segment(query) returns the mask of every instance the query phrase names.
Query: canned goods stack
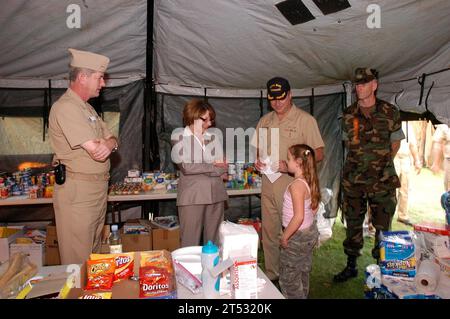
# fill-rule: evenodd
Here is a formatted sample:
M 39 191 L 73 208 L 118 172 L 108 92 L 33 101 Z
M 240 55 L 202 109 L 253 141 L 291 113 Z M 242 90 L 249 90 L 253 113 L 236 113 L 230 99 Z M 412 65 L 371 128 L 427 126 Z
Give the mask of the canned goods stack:
M 240 181 L 244 180 L 244 163 L 236 163 L 236 178 L 239 182 Z
M 22 186 L 23 190 L 23 194 L 28 195 L 30 190 L 31 185 L 32 187 L 31 175 L 31 171 L 30 169 L 26 169 L 26 170 L 22 172 L 21 181 Z
M 239 163 L 232 163 L 228 164 L 228 179 L 226 182 L 226 188 L 235 189 L 244 189 L 254 187 L 261 187 L 261 179 L 259 175 L 253 165 L 248 163 L 237 162 Z
M 52 197 L 55 180 L 54 172 L 42 173 L 34 175 L 31 168 L 26 168 L 25 170 L 10 173 L 8 177 L 6 173 L 0 177 L 0 198 L 4 199 L 10 196 L 16 196 L 27 195 L 28 197 L 33 199 L 43 197 Z

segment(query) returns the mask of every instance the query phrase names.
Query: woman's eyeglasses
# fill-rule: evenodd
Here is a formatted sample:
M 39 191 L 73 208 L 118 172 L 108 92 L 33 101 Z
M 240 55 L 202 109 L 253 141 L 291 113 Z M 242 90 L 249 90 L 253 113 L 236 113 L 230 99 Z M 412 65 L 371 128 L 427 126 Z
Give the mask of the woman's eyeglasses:
M 210 121 L 212 123 L 214 123 L 214 120 L 203 118 L 204 117 L 199 117 L 201 120 L 205 122 Z

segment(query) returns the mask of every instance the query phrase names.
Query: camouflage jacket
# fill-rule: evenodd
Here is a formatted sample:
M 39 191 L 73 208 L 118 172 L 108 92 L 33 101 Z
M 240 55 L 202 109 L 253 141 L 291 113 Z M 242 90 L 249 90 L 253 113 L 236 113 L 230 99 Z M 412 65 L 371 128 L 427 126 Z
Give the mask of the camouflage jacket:
M 362 114 L 356 102 L 350 106 L 344 111 L 343 118 L 343 131 L 347 134 L 348 140 L 348 151 L 345 162 L 343 172 L 343 185 L 344 189 L 349 190 L 355 187 L 364 189 L 367 192 L 375 192 L 394 189 L 400 186 L 399 178 L 396 173 L 391 154 L 391 143 L 390 136 L 392 132 L 399 130 L 401 126 L 400 113 L 396 107 L 384 101 L 377 99 L 375 110 L 368 119 Z

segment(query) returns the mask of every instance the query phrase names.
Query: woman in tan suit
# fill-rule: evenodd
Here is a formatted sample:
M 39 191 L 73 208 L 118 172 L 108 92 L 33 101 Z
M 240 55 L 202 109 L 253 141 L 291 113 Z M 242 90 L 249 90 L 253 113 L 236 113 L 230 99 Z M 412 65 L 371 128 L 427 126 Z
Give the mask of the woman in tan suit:
M 182 143 L 182 159 L 178 166 L 180 170 L 180 177 L 178 185 L 177 202 L 180 223 L 181 241 L 181 247 L 202 245 L 200 241 L 203 233 L 203 245 L 209 240 L 218 243 L 218 230 L 224 216 L 224 203 L 228 198 L 222 178 L 227 173 L 227 164 L 223 160 L 214 161 L 207 147 L 211 140 L 211 135 L 206 131 L 214 124 L 215 112 L 211 105 L 203 100 L 193 99 L 186 104 L 183 111 L 183 120 L 185 127 L 179 140 L 172 143 Z

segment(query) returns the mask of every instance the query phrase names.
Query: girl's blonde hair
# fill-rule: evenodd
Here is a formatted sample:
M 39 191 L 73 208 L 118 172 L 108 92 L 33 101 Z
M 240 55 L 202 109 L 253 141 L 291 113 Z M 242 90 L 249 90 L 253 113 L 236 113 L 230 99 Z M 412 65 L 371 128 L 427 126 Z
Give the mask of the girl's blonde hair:
M 305 144 L 296 144 L 289 147 L 289 152 L 297 162 L 298 161 L 301 166 L 305 179 L 308 184 L 310 188 L 311 194 L 311 207 L 314 211 L 318 207 L 321 197 L 316 165 L 315 154 L 314 150 L 309 146 Z

